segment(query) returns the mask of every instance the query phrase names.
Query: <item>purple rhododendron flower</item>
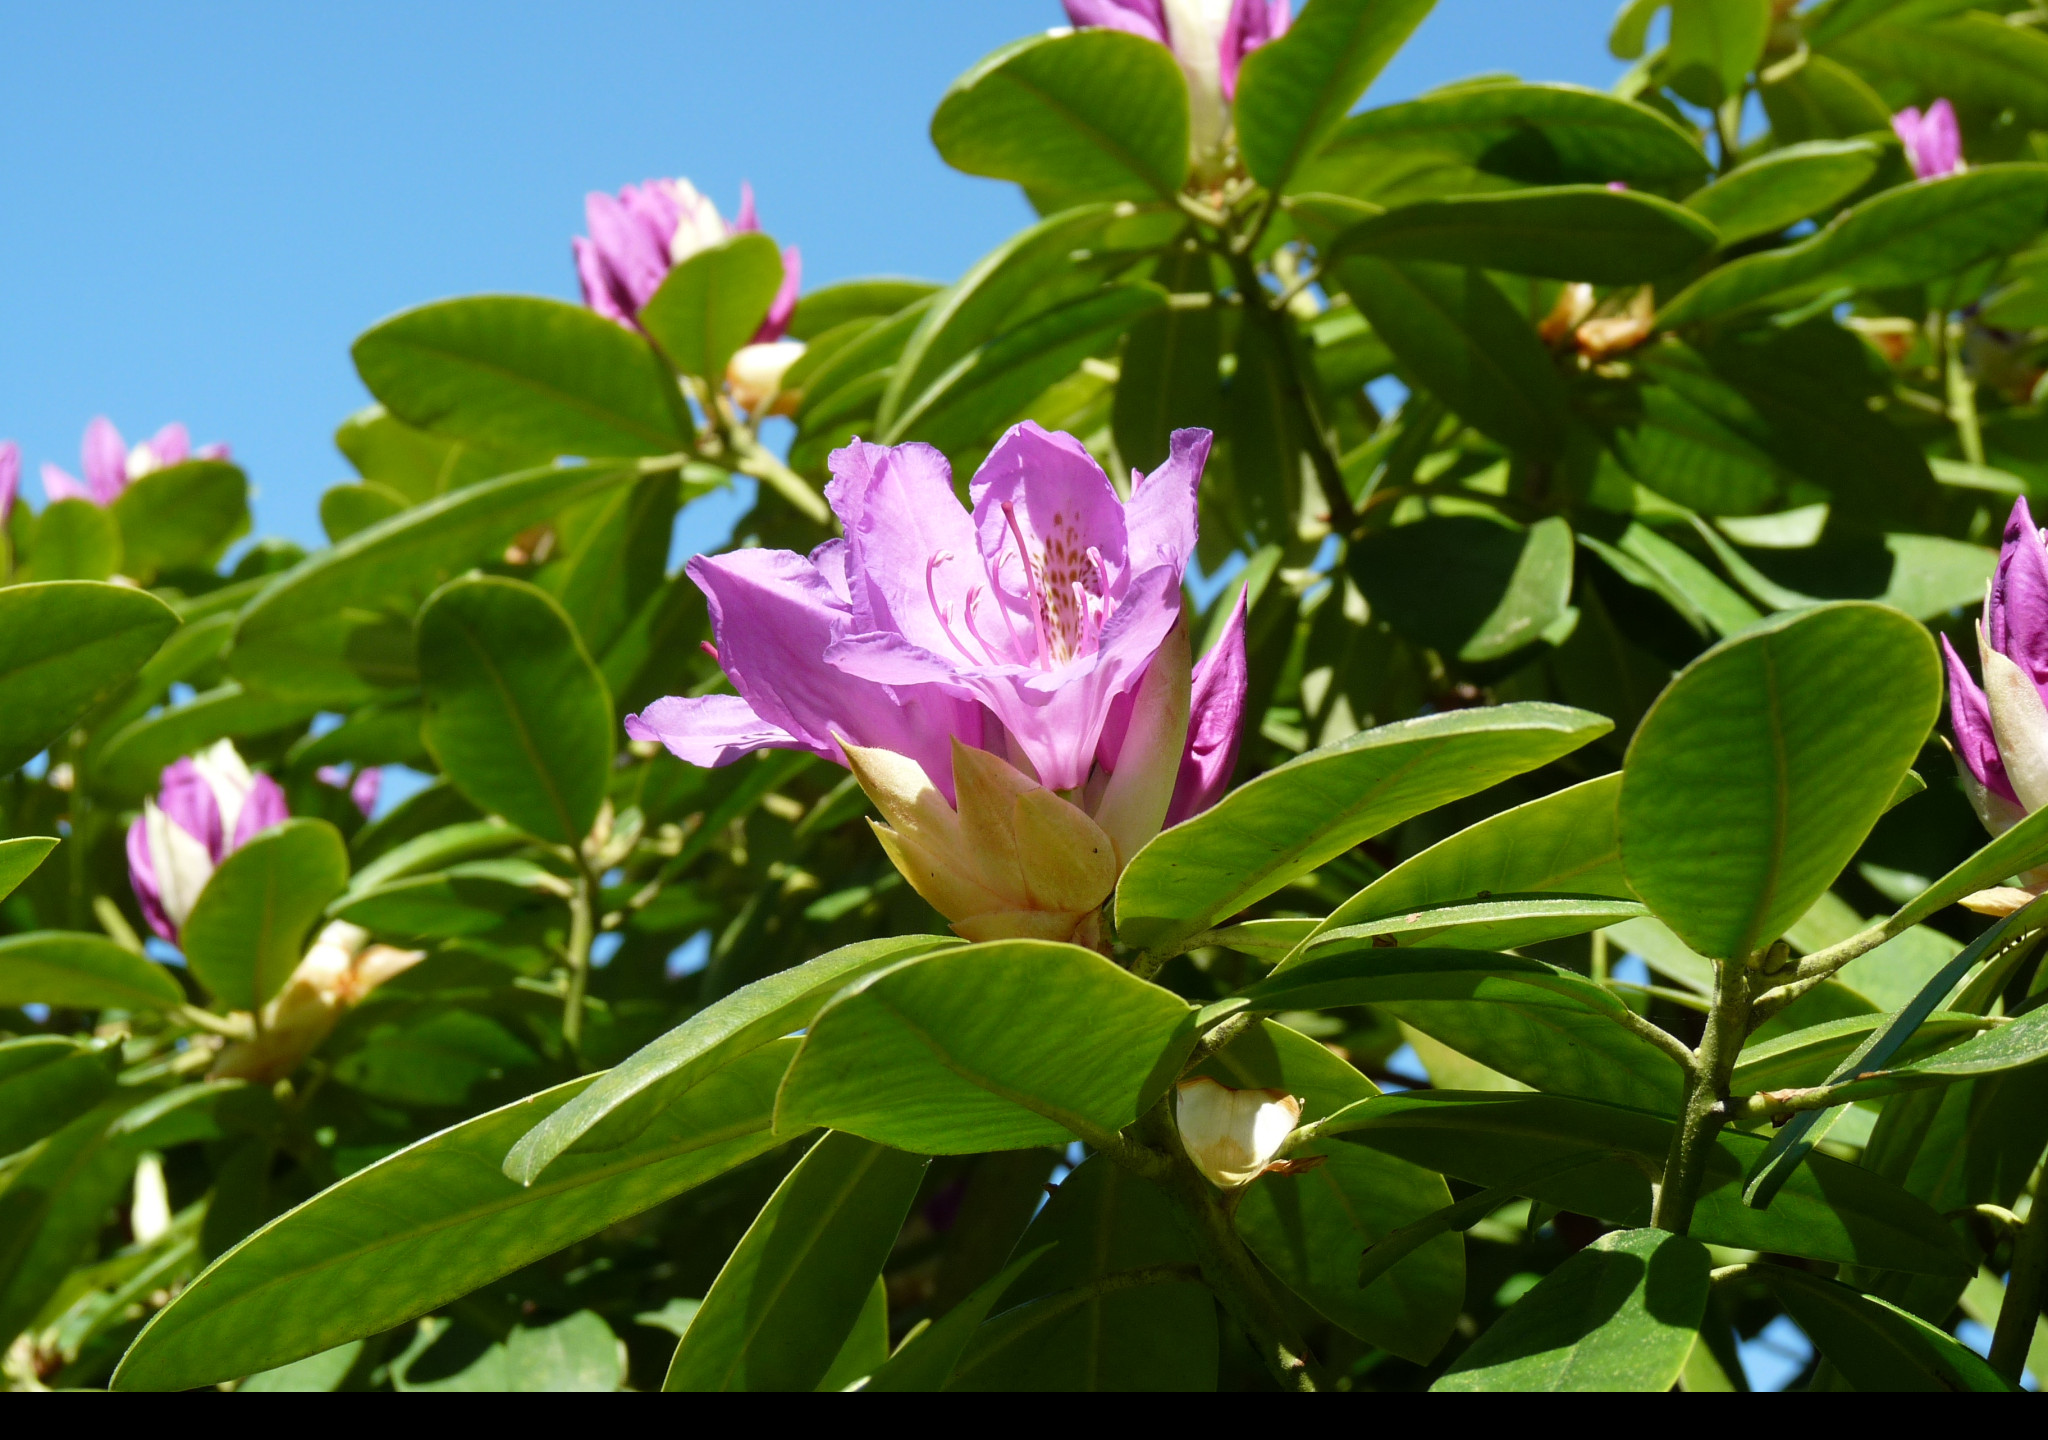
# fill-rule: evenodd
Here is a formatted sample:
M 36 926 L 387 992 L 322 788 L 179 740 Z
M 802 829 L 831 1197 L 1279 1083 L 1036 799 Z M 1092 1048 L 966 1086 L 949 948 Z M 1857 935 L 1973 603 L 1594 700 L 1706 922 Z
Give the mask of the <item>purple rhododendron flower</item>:
M 1917 178 L 1924 180 L 1950 175 L 1962 168 L 1962 142 L 1956 115 L 1949 100 L 1943 97 L 1930 105 L 1924 114 L 1916 107 L 1908 107 L 1893 118 L 1893 129 L 1901 141 Z
M 4 527 L 9 520 L 19 495 L 21 464 L 20 450 L 15 441 L 0 441 L 0 527 Z
M 103 508 L 110 505 L 133 482 L 154 471 L 172 467 L 193 459 L 229 459 L 231 452 L 226 444 L 211 444 L 194 451 L 186 426 L 175 422 L 160 429 L 154 436 L 129 450 L 118 429 L 103 415 L 89 422 L 83 441 L 81 460 L 85 478 L 82 483 L 56 465 L 44 463 L 41 478 L 50 501 L 78 498 Z
M 828 497 L 848 533 L 810 556 L 751 549 L 692 560 L 688 572 L 709 598 L 718 659 L 739 695 L 661 700 L 627 722 L 634 739 L 659 741 L 691 764 L 721 765 L 760 748 L 797 748 L 843 763 L 840 742 L 908 757 L 951 800 L 953 741 L 1004 757 L 1038 784 L 1089 804 L 1123 761 L 1133 697 L 1181 617 L 1181 585 L 1197 534 L 1196 492 L 1212 439 L 1206 431 L 1177 431 L 1170 458 L 1123 501 L 1081 443 L 1026 422 L 1004 436 L 972 482 L 972 513 L 958 504 L 945 457 L 927 446 L 854 444 L 832 455 Z M 1242 606 L 1196 678 L 1172 808 L 1181 819 L 1214 802 L 1233 765 L 1246 688 Z
M 372 815 L 381 792 L 382 769 L 374 767 L 365 767 L 355 771 L 352 780 L 349 768 L 339 765 L 322 767 L 316 771 L 316 778 L 322 783 L 336 789 L 347 790 L 352 801 L 365 817 Z
M 1075 26 L 1117 29 L 1149 39 L 1172 49 L 1188 81 L 1191 107 L 1191 148 L 1199 166 L 1215 163 L 1225 145 L 1242 65 L 1247 55 L 1287 33 L 1292 17 L 1290 0 L 1064 0 L 1066 13 Z
M 597 313 L 630 328 L 673 267 L 708 248 L 740 234 L 760 231 L 752 187 L 743 184 L 741 206 L 736 220 L 728 225 L 712 202 L 685 179 L 655 179 L 624 187 L 616 197 L 593 191 L 586 198 L 588 237 L 576 237 L 571 243 L 586 304 Z M 784 276 L 782 285 L 754 341 L 759 345 L 779 341 L 787 332 L 801 287 L 801 254 L 794 246 L 783 249 Z
M 196 756 L 180 760 L 163 772 L 160 795 L 144 802 L 143 814 L 131 825 L 126 841 L 131 883 L 148 925 L 161 938 L 175 942 L 197 899 L 218 865 L 248 840 L 290 818 L 284 794 L 271 777 L 252 773 L 229 741 L 223 740 Z

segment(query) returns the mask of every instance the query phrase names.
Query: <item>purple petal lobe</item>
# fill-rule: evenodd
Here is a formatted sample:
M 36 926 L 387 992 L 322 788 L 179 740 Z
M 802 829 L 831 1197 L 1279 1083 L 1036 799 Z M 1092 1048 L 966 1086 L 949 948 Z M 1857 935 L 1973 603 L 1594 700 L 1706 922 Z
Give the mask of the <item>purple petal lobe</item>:
M 1245 636 L 1248 596 L 1242 591 L 1222 636 L 1194 670 L 1192 705 L 1187 746 L 1165 824 L 1172 827 L 1212 807 L 1226 793 L 1238 760 L 1248 688 L 1248 665 Z
M 2000 560 L 1994 576 L 1986 612 L 1986 634 L 1993 648 L 2013 660 L 2039 686 L 2048 685 L 2048 544 L 2033 521 L 2025 497 L 2017 499 L 2004 534 Z
M 82 460 L 86 485 L 94 502 L 102 506 L 109 505 L 125 488 L 128 482 L 126 446 L 119 432 L 106 417 L 96 417 L 87 427 L 82 448 Z
M 671 697 L 655 701 L 643 713 L 626 717 L 625 728 L 630 739 L 661 744 L 684 762 L 712 769 L 766 748 L 806 748 L 786 731 L 763 721 L 743 698 L 717 695 L 701 697 Z
M 176 942 L 177 932 L 163 908 L 153 860 L 147 838 L 147 827 L 144 819 L 138 818 L 131 825 L 126 836 L 125 847 L 130 873 L 131 885 L 146 922 L 154 933 L 164 940 Z
M 70 499 L 81 499 L 97 504 L 91 490 L 54 464 L 46 462 L 41 466 L 41 477 L 47 500 L 54 502 Z
M 0 442 L 0 527 L 5 527 L 19 498 L 21 467 L 21 459 L 19 447 L 13 440 Z
M 204 846 L 216 864 L 226 853 L 221 810 L 214 790 L 191 759 L 185 757 L 162 772 L 158 806 L 170 821 Z
M 267 775 L 255 775 L 250 791 L 243 803 L 228 849 L 230 853 L 263 832 L 283 824 L 290 818 L 285 795 L 275 780 Z
M 784 276 L 778 292 L 762 325 L 754 337 L 756 344 L 772 343 L 786 336 L 800 297 L 802 278 L 802 259 L 800 250 L 794 246 L 783 249 Z
M 1178 430 L 1172 435 L 1169 459 L 1151 474 L 1137 482 L 1126 514 L 1132 563 L 1139 570 L 1166 563 L 1184 569 L 1194 555 L 1200 527 L 1197 494 L 1214 438 L 1209 430 Z
M 829 457 L 833 476 L 826 495 L 847 531 L 845 569 L 854 628 L 900 634 L 917 646 L 961 664 L 985 664 L 999 658 L 976 652 L 974 630 L 1002 635 L 993 597 L 974 597 L 981 618 L 970 627 L 968 613 L 972 591 L 986 588 L 972 528 L 953 491 L 950 466 L 941 453 L 925 445 L 907 445 L 891 449 L 857 441 Z
M 1286 34 L 1291 26 L 1291 0 L 1235 0 L 1223 36 L 1220 59 L 1223 93 L 1227 99 L 1235 101 L 1239 75 L 1244 59 L 1254 51 Z
M 1115 29 L 1138 35 L 1164 45 L 1168 43 L 1167 23 L 1162 0 L 1064 0 L 1064 8 L 1071 23 L 1076 26 Z

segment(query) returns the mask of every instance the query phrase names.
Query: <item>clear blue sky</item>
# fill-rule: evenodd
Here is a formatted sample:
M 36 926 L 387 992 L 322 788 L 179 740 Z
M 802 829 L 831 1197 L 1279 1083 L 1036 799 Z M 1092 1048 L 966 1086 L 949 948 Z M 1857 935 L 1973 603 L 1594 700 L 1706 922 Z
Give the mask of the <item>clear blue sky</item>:
M 367 400 L 347 358 L 350 339 L 385 314 L 439 297 L 494 290 L 576 297 L 569 251 L 586 191 L 665 174 L 689 174 L 730 213 L 742 178 L 753 181 L 767 228 L 804 250 L 810 284 L 877 272 L 953 278 L 1027 216 L 1010 188 L 949 172 L 929 147 L 926 122 L 951 79 L 1003 41 L 1063 21 L 1056 0 L 556 0 L 352 0 L 346 5 L 277 4 L 277 0 L 70 0 L 65 5 L 12 5 L 0 30 L 0 434 L 21 440 L 29 466 L 52 459 L 74 471 L 85 421 L 104 411 L 133 439 L 182 418 L 199 441 L 228 440 L 258 486 L 258 530 L 316 543 L 318 494 L 348 474 L 330 439 L 334 425 Z M 1368 98 L 1384 103 L 1481 70 L 1607 86 L 1620 71 L 1603 47 L 1616 0 L 1446 0 Z

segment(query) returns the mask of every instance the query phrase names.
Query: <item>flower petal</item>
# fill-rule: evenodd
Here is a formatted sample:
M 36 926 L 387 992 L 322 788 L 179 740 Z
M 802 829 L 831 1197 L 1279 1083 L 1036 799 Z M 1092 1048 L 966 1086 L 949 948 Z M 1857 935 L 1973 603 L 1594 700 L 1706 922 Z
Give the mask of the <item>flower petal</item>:
M 145 920 L 153 932 L 166 941 L 176 941 L 177 932 L 163 908 L 151 850 L 148 840 L 148 825 L 145 817 L 138 817 L 131 825 L 126 836 L 125 847 L 130 873 L 131 885 Z
M 974 530 L 953 491 L 950 465 L 938 450 L 917 444 L 889 448 L 857 441 L 829 457 L 833 478 L 825 493 L 847 532 L 846 566 L 854 629 L 899 634 L 917 646 L 963 665 L 987 664 L 995 656 L 975 656 L 965 616 L 971 594 L 986 580 L 977 561 Z M 993 619 L 995 606 L 983 599 L 979 608 Z
M 52 503 L 70 499 L 82 499 L 92 503 L 97 503 L 92 491 L 56 465 L 46 462 L 41 467 L 41 478 L 46 497 Z
M 1173 432 L 1169 457 L 1157 470 L 1137 482 L 1125 513 L 1132 565 L 1139 570 L 1172 563 L 1184 571 L 1195 552 L 1199 534 L 1198 491 L 1214 440 L 1211 431 L 1186 429 Z
M 1133 692 L 1130 720 L 1101 801 L 1092 808 L 1096 821 L 1114 842 L 1118 872 L 1161 830 L 1173 800 L 1189 733 L 1192 655 L 1184 621 L 1171 631 Z
M 1984 653 L 1984 689 L 1998 749 L 2014 794 L 2030 813 L 2048 803 L 2048 710 L 2035 683 L 2012 661 L 1993 649 Z
M 1972 678 L 1946 636 L 1940 638 L 1950 682 L 1950 712 L 1959 761 L 1980 786 L 2006 800 L 2017 803 L 1998 750 L 1986 696 Z
M 2016 501 L 2004 533 L 2001 555 L 1985 610 L 1986 632 L 1992 647 L 2017 663 L 2038 685 L 2048 684 L 2048 547 L 2031 515 L 2024 496 Z
M 626 717 L 624 729 L 631 740 L 660 743 L 684 762 L 707 768 L 718 768 L 766 748 L 808 748 L 786 731 L 761 719 L 747 701 L 737 696 L 715 695 L 700 697 L 669 697 L 652 702 L 643 712 Z
M 1220 76 L 1224 97 L 1234 102 L 1242 63 L 1249 54 L 1287 33 L 1292 20 L 1290 0 L 1235 0 L 1221 41 Z
M 1247 595 L 1242 592 L 1221 637 L 1193 672 L 1190 725 L 1173 799 L 1165 821 L 1167 827 L 1178 825 L 1211 807 L 1225 794 L 1235 771 L 1240 748 L 1249 681 L 1246 645 Z
M 263 832 L 285 823 L 290 817 L 285 795 L 274 779 L 267 775 L 255 776 L 240 810 L 228 850 L 232 852 Z
M 105 416 L 94 418 L 87 427 L 82 448 L 82 461 L 86 485 L 94 502 L 102 506 L 109 505 L 125 488 L 128 482 L 128 452 L 120 433 Z
M 1019 531 L 1038 569 L 1037 580 L 1055 609 L 1071 606 L 1071 586 L 1078 581 L 1091 595 L 1115 594 L 1130 569 L 1131 555 L 1124 505 L 1107 476 L 1083 445 L 1071 435 L 1050 433 L 1029 420 L 1004 434 L 972 480 L 973 532 L 990 575 L 999 578 L 1003 592 L 1013 600 L 1012 612 L 1026 627 L 1032 623 L 1025 577 L 1015 561 Z M 1099 554 L 1107 582 L 1088 556 L 1091 547 Z
M 1063 0 L 1066 13 L 1073 26 L 1115 29 L 1138 35 L 1164 45 L 1168 43 L 1166 19 L 1161 0 Z
M 19 498 L 21 468 L 21 457 L 18 445 L 12 440 L 0 442 L 0 527 L 5 527 Z

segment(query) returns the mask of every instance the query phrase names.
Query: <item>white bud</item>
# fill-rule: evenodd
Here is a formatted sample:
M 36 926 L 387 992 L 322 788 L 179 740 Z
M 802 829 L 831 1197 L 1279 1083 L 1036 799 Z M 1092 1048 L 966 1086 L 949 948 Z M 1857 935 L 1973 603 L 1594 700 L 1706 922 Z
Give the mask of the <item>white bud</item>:
M 1298 1099 L 1280 1090 L 1234 1090 L 1204 1076 L 1179 1083 L 1177 1098 L 1177 1116 L 1184 1148 L 1203 1174 L 1220 1189 L 1233 1189 L 1249 1183 L 1267 1169 L 1299 1122 L 1302 1106 Z
M 782 340 L 771 343 L 747 345 L 739 350 L 729 363 L 726 379 L 735 403 L 748 414 L 757 415 L 772 401 L 777 401 L 774 413 L 789 413 L 794 407 L 787 403 L 795 398 L 781 395 L 783 381 L 789 370 L 805 352 L 805 344 L 791 340 Z

